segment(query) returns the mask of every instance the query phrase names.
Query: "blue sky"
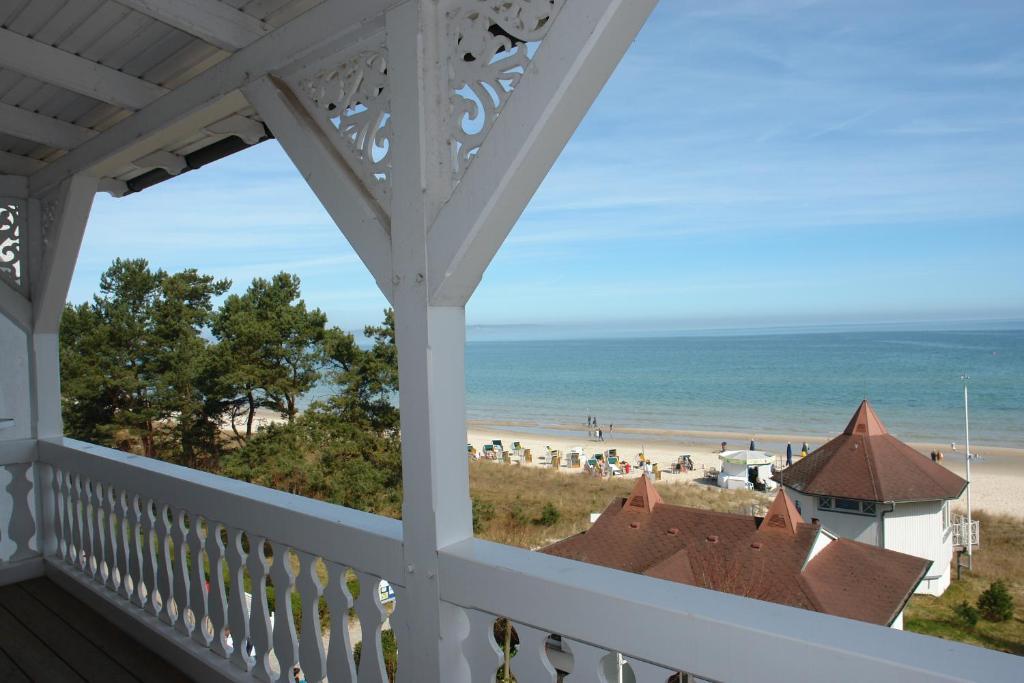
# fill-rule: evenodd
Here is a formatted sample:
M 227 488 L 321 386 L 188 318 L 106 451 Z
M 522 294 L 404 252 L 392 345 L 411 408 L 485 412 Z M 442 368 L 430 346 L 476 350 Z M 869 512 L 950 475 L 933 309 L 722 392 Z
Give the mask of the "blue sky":
M 694 2 L 663 0 L 490 267 L 466 314 L 472 325 L 541 324 L 658 328 L 742 327 L 826 323 L 1024 318 L 1024 2 L 898 2 Z M 327 311 L 333 323 L 349 329 L 380 320 L 385 299 L 275 142 L 270 142 L 120 201 L 101 195 L 95 204 L 69 298 L 75 303 L 91 297 L 101 272 L 115 256 L 142 256 L 168 270 L 192 267 L 233 280 L 240 291 L 252 277 L 287 270 L 302 276 L 306 301 Z

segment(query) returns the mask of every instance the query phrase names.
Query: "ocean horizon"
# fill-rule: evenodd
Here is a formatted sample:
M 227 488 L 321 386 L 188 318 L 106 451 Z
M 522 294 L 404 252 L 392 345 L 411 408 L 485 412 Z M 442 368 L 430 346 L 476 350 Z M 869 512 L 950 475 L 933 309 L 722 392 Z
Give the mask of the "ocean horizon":
M 861 399 L 870 399 L 891 432 L 905 440 L 943 443 L 964 442 L 963 373 L 969 374 L 972 446 L 1024 447 L 1024 325 L 1002 329 L 942 330 L 862 329 L 728 333 L 607 338 L 490 340 L 469 340 L 466 349 L 467 418 L 478 421 L 512 421 L 537 424 L 583 424 L 587 415 L 595 415 L 602 427 L 612 424 L 638 429 L 775 434 L 831 435 L 841 431 Z

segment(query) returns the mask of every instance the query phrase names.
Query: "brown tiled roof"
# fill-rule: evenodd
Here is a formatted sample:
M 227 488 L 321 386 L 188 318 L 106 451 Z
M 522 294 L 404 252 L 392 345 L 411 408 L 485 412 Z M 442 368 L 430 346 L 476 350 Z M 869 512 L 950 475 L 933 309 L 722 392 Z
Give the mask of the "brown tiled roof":
M 764 518 L 676 506 L 662 502 L 652 484 L 643 476 L 629 497 L 613 500 L 590 530 L 546 547 L 541 552 L 649 576 L 885 625 L 897 616 L 930 565 L 929 561 L 851 541 L 831 541 L 808 563 L 812 547 L 821 529 L 816 525 L 803 523 L 790 498 L 781 490 Z M 630 504 L 639 496 L 643 503 L 658 498 L 651 506 Z
M 843 433 L 772 478 L 795 490 L 812 495 L 827 495 L 871 501 L 890 502 L 955 499 L 961 495 L 966 485 L 965 480 L 897 439 L 888 432 L 867 400 L 861 404 Z

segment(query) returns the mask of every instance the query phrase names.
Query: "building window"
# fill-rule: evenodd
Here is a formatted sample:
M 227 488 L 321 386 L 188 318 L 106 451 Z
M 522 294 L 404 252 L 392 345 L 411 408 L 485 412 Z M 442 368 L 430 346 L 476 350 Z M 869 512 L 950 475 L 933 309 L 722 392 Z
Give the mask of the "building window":
M 942 515 L 943 523 L 943 529 L 944 531 L 949 529 L 951 525 L 951 520 L 949 503 L 947 500 L 943 505 Z
M 818 496 L 818 509 L 845 513 L 875 516 L 877 511 L 877 503 L 873 501 L 862 501 L 854 499 L 842 498 L 831 496 Z
M 834 504 L 835 508 L 838 510 L 852 512 L 860 512 L 860 502 L 852 499 L 836 498 Z

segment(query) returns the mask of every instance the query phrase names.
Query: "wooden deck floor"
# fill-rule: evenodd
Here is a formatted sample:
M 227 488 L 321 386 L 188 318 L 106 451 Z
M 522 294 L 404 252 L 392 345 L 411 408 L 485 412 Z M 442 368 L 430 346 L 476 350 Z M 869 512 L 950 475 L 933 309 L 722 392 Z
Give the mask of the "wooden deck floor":
M 36 579 L 0 588 L 0 681 L 14 683 L 33 681 L 44 683 L 61 683 L 73 681 L 168 683 L 191 680 L 165 661 L 145 649 L 125 633 L 84 604 L 47 579 Z

